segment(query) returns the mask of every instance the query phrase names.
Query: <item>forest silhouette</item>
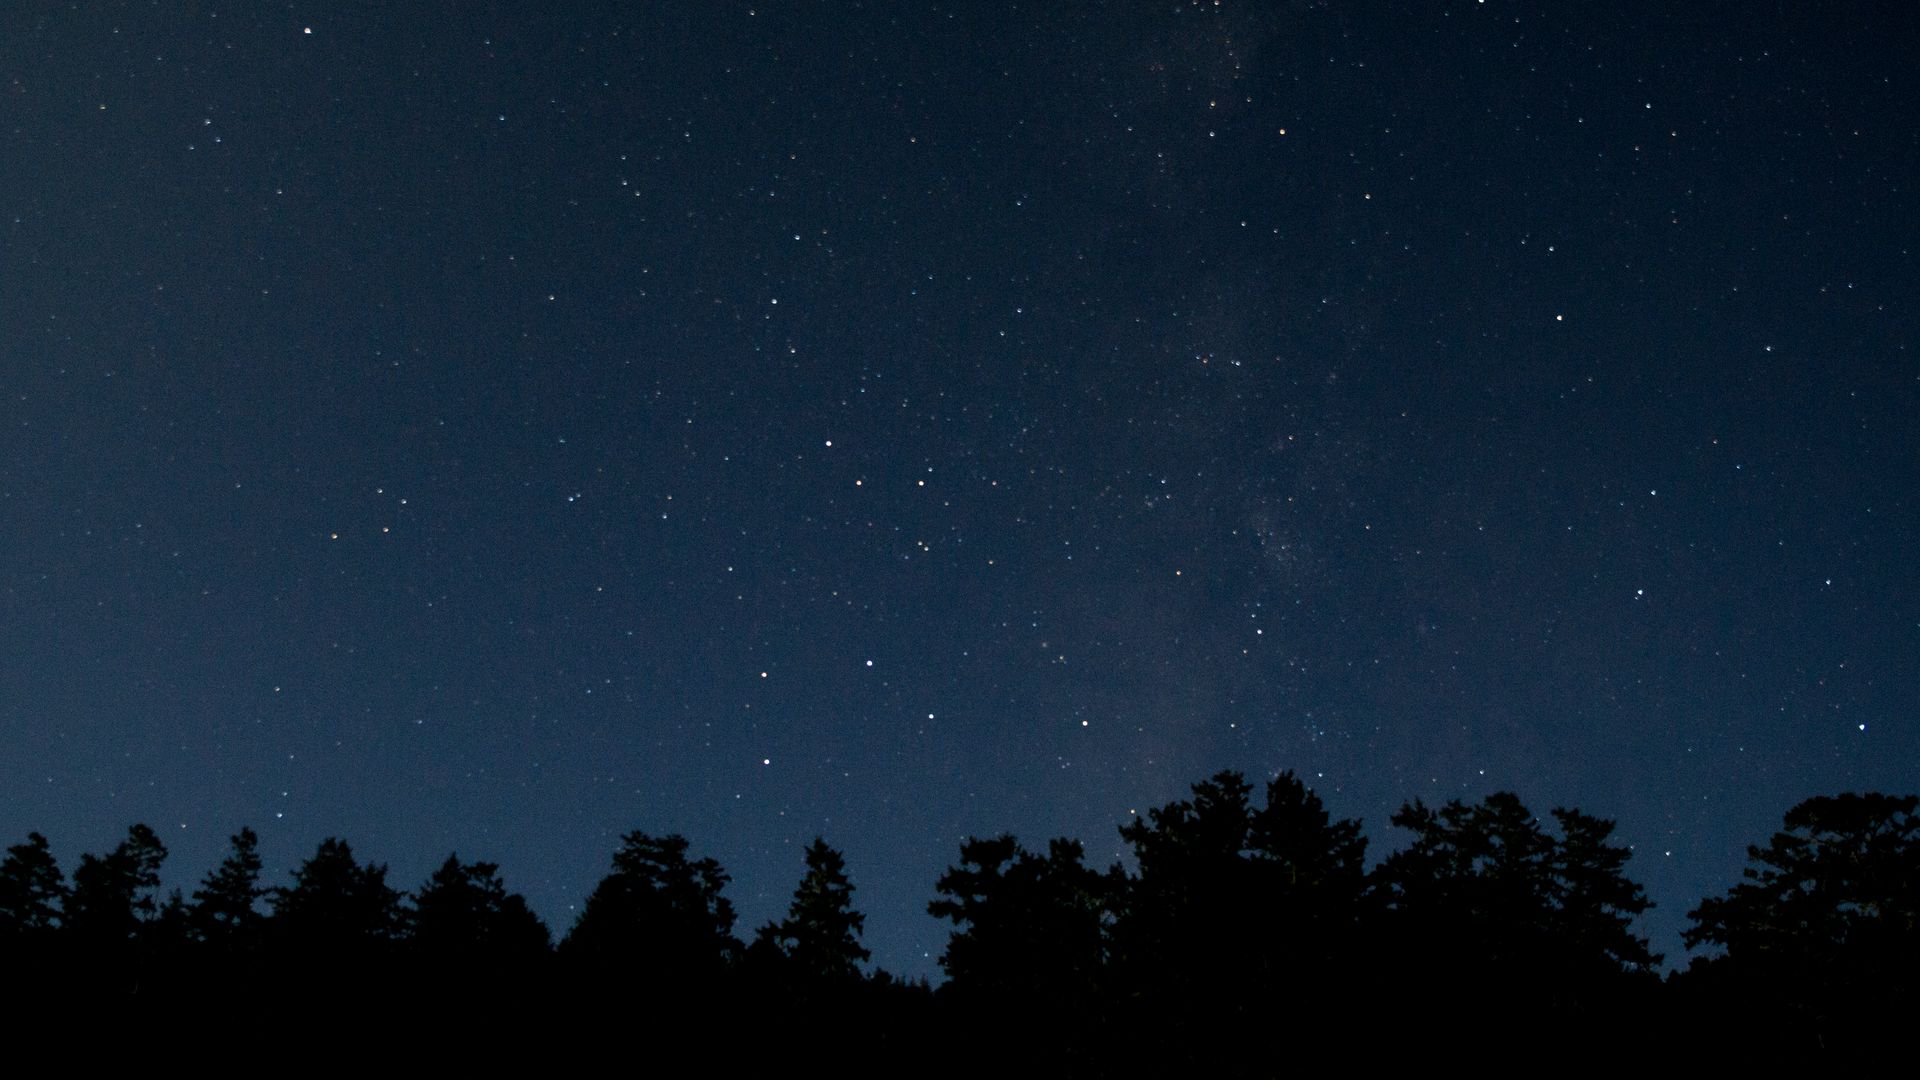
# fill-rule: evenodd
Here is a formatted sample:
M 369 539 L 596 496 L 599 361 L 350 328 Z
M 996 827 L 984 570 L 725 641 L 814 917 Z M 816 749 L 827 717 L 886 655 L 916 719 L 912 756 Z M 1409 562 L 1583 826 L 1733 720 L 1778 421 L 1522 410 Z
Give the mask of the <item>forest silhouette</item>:
M 325 839 L 282 886 L 266 887 L 256 833 L 241 828 L 228 854 L 189 894 L 160 892 L 166 846 L 145 824 L 63 873 L 44 836 L 32 832 L 0 861 L 0 967 L 12 1002 L 56 1002 L 75 1015 L 137 1006 L 156 1014 L 236 1017 L 320 1005 L 406 1010 L 422 1039 L 452 1023 L 489 1019 L 495 1040 L 572 1025 L 703 1045 L 702 1056 L 771 1062 L 829 1057 L 853 1073 L 1137 1075 L 1181 1071 L 1264 1076 L 1338 1062 L 1527 1064 L 1543 1068 L 1676 1057 L 1713 1061 L 1872 1058 L 1902 1045 L 1920 968 L 1920 799 L 1874 794 L 1813 798 L 1794 806 L 1765 846 L 1752 846 L 1742 880 L 1689 912 L 1691 962 L 1666 975 L 1633 920 L 1650 906 L 1608 821 L 1565 808 L 1538 819 L 1511 792 L 1433 807 L 1414 800 L 1390 819 L 1413 839 L 1369 869 L 1360 822 L 1332 819 L 1315 793 L 1289 772 L 1257 789 L 1238 773 L 1222 772 L 1119 828 L 1134 866 L 1090 867 L 1080 842 L 1060 838 L 1032 851 L 1010 835 L 967 839 L 934 885 L 928 911 L 951 924 L 938 988 L 871 969 L 845 858 L 822 838 L 812 841 L 786 916 L 740 938 L 723 868 L 680 836 L 628 832 L 573 924 L 557 939 L 491 863 L 450 857 L 408 892 L 338 838 Z

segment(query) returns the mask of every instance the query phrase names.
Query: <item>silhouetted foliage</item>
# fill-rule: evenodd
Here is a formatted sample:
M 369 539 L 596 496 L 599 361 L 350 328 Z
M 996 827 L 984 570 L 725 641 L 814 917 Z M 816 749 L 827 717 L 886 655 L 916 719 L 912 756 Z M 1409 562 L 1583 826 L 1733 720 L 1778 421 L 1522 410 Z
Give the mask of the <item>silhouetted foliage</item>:
M 969 839 L 961 845 L 959 865 L 948 869 L 935 884 L 943 898 L 929 904 L 930 914 L 951 920 L 956 926 L 939 961 L 957 992 L 1008 1000 L 1055 999 L 1066 1005 L 1089 998 L 1097 986 L 1105 956 L 1104 928 L 1113 881 L 1085 866 L 1082 844 L 1065 838 L 1052 840 L 1045 856 L 1025 851 L 1010 834 L 990 839 Z
M 386 883 L 387 868 L 383 865 L 358 863 L 346 841 L 330 837 L 321 842 L 315 854 L 293 872 L 293 884 L 269 892 L 273 914 L 267 925 L 271 945 L 280 959 L 314 969 L 309 975 L 344 973 L 355 966 L 385 962 L 404 926 L 400 894 Z
M 0 950 L 13 952 L 31 945 L 44 945 L 59 926 L 61 908 L 66 901 L 68 890 L 46 838 L 38 832 L 31 832 L 25 843 L 9 846 L 4 861 L 0 861 Z
M 875 1050 L 921 1044 L 917 1032 L 926 1019 L 929 996 L 925 985 L 903 984 L 882 972 L 865 979 L 860 966 L 870 955 L 859 940 L 866 918 L 852 906 L 853 892 L 842 854 L 818 837 L 805 850 L 805 870 L 784 918 L 761 926 L 730 978 L 729 1001 L 735 1009 L 754 1017 L 757 1031 L 766 1040 L 758 1064 L 784 1071 L 792 1069 L 785 1047 L 818 1045 L 822 1032 L 843 1027 L 850 1016 L 861 1017 L 862 1030 L 872 1032 Z
M 4 860 L 0 860 L 0 979 L 12 985 L 0 985 L 0 1000 L 46 990 L 42 983 L 55 966 L 62 909 L 69 891 L 45 836 L 32 831 L 25 842 L 8 847 Z
M 797 887 L 786 918 L 761 928 L 756 944 L 764 943 L 777 953 L 794 979 L 802 983 L 829 983 L 859 978 L 861 965 L 871 954 L 858 941 L 866 918 L 852 907 L 853 887 L 846 875 L 843 855 L 817 837 L 805 850 L 806 873 Z
M 1608 843 L 1616 823 L 1564 808 L 1552 811 L 1562 834 L 1551 859 L 1554 911 L 1548 922 L 1558 940 L 1603 968 L 1633 973 L 1651 973 L 1663 957 L 1650 951 L 1648 941 L 1632 932 L 1633 919 L 1652 907 L 1642 888 L 1625 876 L 1624 868 L 1632 853 L 1628 848 Z
M 1768 1024 L 1777 1050 L 1805 1053 L 1889 1045 L 1920 1003 L 1920 815 L 1920 797 L 1846 794 L 1809 799 L 1791 808 L 1767 847 L 1750 846 L 1743 879 L 1723 896 L 1704 900 L 1690 915 L 1694 925 L 1682 934 L 1689 948 L 1708 945 L 1724 948 L 1724 956 L 1697 960 L 1687 973 L 1686 990 L 1691 998 L 1709 997 L 1716 1007 Z
M 1290 772 L 1267 783 L 1264 807 L 1253 807 L 1251 786 L 1240 773 L 1224 772 L 1192 786 L 1193 797 L 1155 808 L 1120 828 L 1138 860 L 1138 875 L 1128 880 L 1113 930 L 1115 979 L 1129 1029 L 1159 1034 L 1161 1067 L 1194 1066 L 1223 1052 L 1233 1057 L 1248 1048 L 1241 1043 L 1270 1027 L 1276 1009 L 1305 1025 L 1324 1023 L 1319 1005 L 1353 959 L 1365 886 L 1364 842 L 1357 821 L 1331 821 L 1319 798 Z
M 1474 807 L 1453 800 L 1437 811 L 1418 800 L 1401 808 L 1390 821 L 1415 833 L 1412 845 L 1387 857 L 1376 877 L 1394 911 L 1439 927 L 1473 935 L 1475 950 L 1494 962 L 1529 951 L 1552 911 L 1549 859 L 1554 845 L 1516 796 L 1505 792 L 1491 795 Z
M 257 904 L 268 892 L 259 884 L 263 865 L 258 850 L 258 838 L 252 829 L 243 827 L 231 840 L 231 852 L 214 871 L 210 872 L 193 894 L 187 922 L 193 938 L 224 954 L 244 953 L 257 948 L 265 919 Z
M 1322 940 L 1349 932 L 1365 885 L 1364 844 L 1357 821 L 1332 822 L 1319 799 L 1289 771 L 1268 782 L 1263 808 L 1250 804 L 1251 787 L 1239 773 L 1224 772 L 1193 786 L 1194 797 L 1157 808 L 1121 827 L 1121 835 L 1133 848 L 1139 867 L 1116 930 L 1125 955 L 1213 955 L 1223 934 L 1237 937 L 1236 952 L 1253 948 L 1256 963 L 1273 963 L 1275 948 L 1292 954 L 1288 962 L 1298 964 L 1300 941 L 1274 938 L 1296 938 L 1310 926 L 1312 937 Z
M 1690 916 L 1696 924 L 1682 935 L 1689 947 L 1711 943 L 1725 948 L 1729 956 L 1776 957 L 1830 964 L 1857 953 L 1862 958 L 1908 940 L 1920 929 L 1920 818 L 1914 813 L 1920 798 L 1851 794 L 1806 800 L 1791 809 L 1767 847 L 1749 846 L 1752 864 L 1724 897 L 1706 899 Z
M 545 955 L 551 947 L 551 934 L 520 894 L 507 892 L 496 864 L 485 862 L 463 863 L 452 854 L 415 893 L 411 923 L 411 942 L 420 960 L 444 968 L 492 967 L 504 964 L 524 964 Z
M 1632 931 L 1632 919 L 1650 906 L 1639 886 L 1623 875 L 1629 850 L 1606 843 L 1614 825 L 1567 809 L 1554 811 L 1563 837 L 1551 835 L 1513 793 L 1499 792 L 1472 806 L 1453 800 L 1437 810 L 1417 801 L 1402 808 L 1391 820 L 1415 833 L 1413 844 L 1387 858 L 1374 874 L 1377 896 L 1390 909 L 1381 923 L 1375 971 L 1398 979 L 1445 979 L 1448 994 L 1407 1019 L 1410 1036 L 1420 1039 L 1446 1038 L 1505 995 L 1509 1048 L 1515 1052 L 1548 1052 L 1567 1024 L 1644 1036 L 1648 1024 L 1640 1006 L 1658 960 Z M 1622 1051 L 1624 1035 L 1614 1034 L 1611 1049 Z
M 1264 806 L 1253 813 L 1248 832 L 1249 855 L 1265 877 L 1317 915 L 1351 906 L 1365 887 L 1365 842 L 1359 821 L 1350 819 L 1333 821 L 1318 796 L 1289 770 L 1267 783 Z
M 605 973 L 618 973 L 636 987 L 660 988 L 675 981 L 705 983 L 718 979 L 741 948 L 731 932 L 736 917 L 731 903 L 720 894 L 729 877 L 713 859 L 688 860 L 688 840 L 676 834 L 657 838 L 636 830 L 623 836 L 623 847 L 614 855 L 612 872 L 598 883 L 560 948 L 571 962 Z
M 960 863 L 944 872 L 935 884 L 941 898 L 930 903 L 928 912 L 955 924 L 939 962 L 950 981 L 939 990 L 952 1022 L 968 1032 L 993 1032 L 992 1038 L 973 1038 L 940 1051 L 948 1065 L 970 1075 L 1018 1058 L 1022 1072 L 1084 1072 L 1099 1040 L 1100 994 L 1106 959 L 1105 931 L 1118 878 L 1087 868 L 1081 843 L 1060 837 L 1050 841 L 1045 855 L 1028 852 L 1010 834 L 994 838 L 965 840 L 960 849 Z
M 74 990 L 84 993 L 138 992 L 143 986 L 143 951 L 155 944 L 159 898 L 159 870 L 168 852 L 152 829 L 142 823 L 130 827 L 126 839 L 105 855 L 83 854 L 75 871 L 61 916 L 63 945 L 68 957 L 64 974 Z
M 1532 962 L 1547 952 L 1601 962 L 1617 971 L 1648 971 L 1659 961 L 1631 930 L 1631 919 L 1651 907 L 1640 888 L 1623 875 L 1629 850 L 1606 843 L 1614 824 L 1565 809 L 1553 811 L 1565 839 L 1548 834 L 1514 794 L 1500 791 L 1473 807 L 1454 800 L 1437 811 L 1416 800 L 1393 815 L 1393 823 L 1416 833 L 1413 845 L 1387 858 L 1376 877 L 1394 911 L 1421 922 L 1424 929 L 1475 951 L 1474 961 L 1492 964 Z
M 165 900 L 159 903 L 155 912 L 144 924 L 141 931 L 143 963 L 158 974 L 171 977 L 183 974 L 177 969 L 193 952 L 192 947 L 195 943 L 191 923 L 192 910 L 178 888 L 169 891 Z
M 951 923 L 940 991 L 861 968 L 870 960 L 842 854 L 815 837 L 788 910 L 741 949 L 720 864 L 690 857 L 685 837 L 627 833 L 554 958 L 549 931 L 493 864 L 448 857 L 409 899 L 388 886 L 386 866 L 359 863 L 344 840 L 326 839 L 281 888 L 263 889 L 259 838 L 248 828 L 190 896 L 159 894 L 165 845 L 141 824 L 109 853 L 82 855 L 69 886 L 45 837 L 33 832 L 0 860 L 0 971 L 10 1006 L 31 999 L 94 1003 L 137 995 L 143 1010 L 171 1005 L 261 1020 L 265 1009 L 404 997 L 411 1023 L 575 1023 L 612 1031 L 636 1018 L 694 1045 L 730 1037 L 741 1016 L 752 1017 L 756 1040 L 734 1048 L 742 1069 L 790 1068 L 791 1046 L 821 1047 L 822 1033 L 858 1016 L 870 1056 L 947 1074 L 997 1069 L 1058 1075 L 1271 1075 L 1345 1061 L 1360 1039 L 1377 1066 L 1427 1064 L 1434 1048 L 1472 1039 L 1476 1054 L 1505 1063 L 1616 1060 L 1699 1047 L 1757 1063 L 1889 1053 L 1920 1001 L 1920 798 L 1870 794 L 1811 799 L 1795 807 L 1734 888 L 1695 909 L 1686 944 L 1714 950 L 1663 983 L 1634 919 L 1650 907 L 1608 822 L 1568 808 L 1537 820 L 1511 792 L 1433 807 L 1415 800 L 1392 817 L 1412 839 L 1368 874 L 1359 822 L 1335 819 L 1299 777 L 1283 772 L 1257 791 L 1239 772 L 1221 772 L 1120 827 L 1134 871 L 1092 869 L 1079 842 L 1058 838 L 1036 853 L 1009 836 L 964 841 L 927 911 Z
M 144 923 L 158 912 L 159 870 L 168 852 L 151 828 L 141 823 L 130 827 L 128 837 L 103 857 L 84 853 L 73 875 L 73 885 L 63 913 L 64 927 L 74 940 L 94 950 L 132 944 Z

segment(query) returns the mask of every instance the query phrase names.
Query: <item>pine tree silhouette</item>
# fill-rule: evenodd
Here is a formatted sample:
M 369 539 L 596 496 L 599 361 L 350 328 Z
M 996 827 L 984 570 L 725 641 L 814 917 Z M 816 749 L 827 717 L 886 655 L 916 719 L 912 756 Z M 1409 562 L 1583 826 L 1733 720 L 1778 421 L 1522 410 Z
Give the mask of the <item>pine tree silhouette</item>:
M 207 875 L 193 894 L 188 920 L 193 938 L 215 954 L 228 955 L 251 953 L 258 948 L 265 918 L 257 905 L 268 892 L 259 884 L 263 865 L 258 850 L 258 836 L 249 828 L 243 827 L 231 840 L 231 851 L 218 867 Z
M 1240 773 L 1227 771 L 1192 786 L 1193 797 L 1150 810 L 1119 830 L 1134 851 L 1139 873 L 1126 881 L 1112 933 L 1117 1020 L 1134 1044 L 1132 1065 L 1149 1062 L 1155 1070 L 1218 1070 L 1265 1050 L 1256 1044 L 1274 1035 L 1312 1033 L 1315 1038 L 1332 1038 L 1328 1026 L 1337 1018 L 1329 1003 L 1345 1000 L 1339 980 L 1355 967 L 1361 899 L 1365 892 L 1364 844 L 1357 821 L 1332 821 L 1320 799 L 1292 773 L 1282 773 L 1266 785 L 1264 806 L 1253 806 L 1253 788 Z
M 0 860 L 0 971 L 9 972 L 8 985 L 0 988 L 0 1002 L 43 993 L 59 968 L 60 913 L 69 891 L 45 836 L 32 831 L 25 842 L 8 848 L 4 860 Z
M 315 854 L 293 872 L 293 885 L 269 891 L 272 914 L 264 927 L 268 962 L 279 968 L 283 985 L 296 997 L 323 999 L 345 995 L 360 999 L 374 999 L 398 990 L 388 978 L 405 923 L 400 894 L 387 884 L 385 865 L 358 863 L 346 841 L 331 837 L 321 842 Z
M 126 839 L 105 855 L 83 854 L 73 874 L 73 884 L 62 913 L 62 934 L 74 960 L 68 970 L 79 993 L 92 996 L 136 993 L 142 989 L 143 949 L 152 937 L 159 910 L 159 870 L 168 852 L 152 829 L 142 823 L 130 827 Z
M 1682 934 L 1688 947 L 1719 946 L 1725 954 L 1695 960 L 1677 984 L 1687 1005 L 1716 1017 L 1706 1023 L 1729 1031 L 1766 1030 L 1767 1043 L 1753 1047 L 1761 1059 L 1810 1055 L 1867 1057 L 1904 1048 L 1912 1014 L 1920 1004 L 1920 837 L 1920 797 L 1871 793 L 1812 798 L 1794 806 L 1766 847 L 1750 846 L 1744 880 L 1690 912 L 1694 925 Z
M 803 983 L 828 984 L 859 978 L 860 966 L 871 954 L 858 942 L 866 918 L 852 907 L 853 887 L 846 876 L 843 856 L 818 837 L 805 850 L 806 874 L 797 887 L 786 918 L 761 928 L 758 939 L 777 950 L 797 979 Z
M 45 836 L 33 831 L 25 843 L 9 846 L 4 861 L 0 861 L 0 948 L 11 951 L 35 942 L 44 943 L 59 927 L 61 909 L 69 892 Z
M 1498 792 L 1471 806 L 1455 799 L 1436 810 L 1417 800 L 1403 807 L 1391 820 L 1415 834 L 1412 844 L 1388 857 L 1373 874 L 1377 898 L 1388 910 L 1378 924 L 1376 970 L 1385 977 L 1408 981 L 1445 979 L 1448 991 L 1407 1016 L 1406 1025 L 1415 1040 L 1441 1039 L 1482 1017 L 1495 1001 L 1506 1001 L 1502 1055 L 1549 1052 L 1569 1024 L 1614 1032 L 1612 1049 L 1650 1029 L 1646 1009 L 1658 959 L 1631 929 L 1632 919 L 1650 906 L 1641 888 L 1624 875 L 1629 849 L 1607 844 L 1614 824 L 1570 810 L 1554 811 L 1563 835 L 1555 838 L 1511 792 Z
M 415 893 L 411 922 L 411 943 L 419 961 L 434 969 L 463 969 L 533 962 L 550 952 L 552 935 L 520 894 L 508 892 L 496 864 L 485 862 L 463 863 L 453 853 Z
M 689 860 L 687 839 L 676 834 L 657 838 L 636 830 L 623 836 L 623 847 L 613 857 L 613 871 L 597 884 L 559 949 L 578 979 L 623 987 L 623 992 L 665 996 L 679 991 L 710 988 L 723 977 L 741 949 L 733 934 L 734 908 L 721 893 L 729 877 L 713 859 Z
M 993 997 L 1012 1002 L 1052 999 L 1064 1005 L 1091 1001 L 1098 984 L 1105 955 L 1104 927 L 1109 909 L 1112 880 L 1084 866 L 1084 850 L 1077 840 L 1054 839 L 1044 856 L 1026 851 L 1011 834 L 989 839 L 970 839 L 962 844 L 960 864 L 947 870 L 935 884 L 942 897 L 929 905 L 929 913 L 956 924 L 939 961 L 956 993 L 977 998 Z

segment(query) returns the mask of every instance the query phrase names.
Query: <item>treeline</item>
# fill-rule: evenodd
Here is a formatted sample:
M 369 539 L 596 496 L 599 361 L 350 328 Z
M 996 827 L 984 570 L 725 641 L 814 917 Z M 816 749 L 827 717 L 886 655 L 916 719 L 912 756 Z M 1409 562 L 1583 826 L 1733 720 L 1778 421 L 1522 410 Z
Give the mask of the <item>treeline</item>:
M 1685 942 L 1707 953 L 1668 977 L 1632 922 L 1650 906 L 1608 821 L 1560 808 L 1543 822 L 1510 793 L 1432 807 L 1415 800 L 1390 819 L 1414 839 L 1369 870 L 1359 822 L 1331 819 L 1318 797 L 1289 772 L 1256 790 L 1239 773 L 1223 772 L 1120 828 L 1136 869 L 1090 867 L 1079 842 L 1058 838 L 1036 852 L 1009 836 L 967 840 L 935 886 L 930 913 L 952 923 L 939 990 L 867 970 L 862 917 L 840 852 L 816 839 L 786 915 L 741 940 L 720 864 L 691 854 L 685 838 L 631 832 L 559 942 L 492 864 L 451 857 L 410 893 L 394 888 L 384 866 L 359 861 L 344 840 L 326 839 L 282 887 L 264 887 L 256 834 L 242 828 L 226 858 L 189 893 L 160 894 L 165 845 L 143 824 L 110 852 L 83 855 L 68 877 L 38 833 L 9 848 L 0 869 L 0 972 L 11 995 L 97 1008 L 138 1001 L 175 1009 L 347 1001 L 382 1008 L 404 1001 L 421 1022 L 486 1014 L 556 1017 L 685 1032 L 747 1031 L 735 1052 L 765 1057 L 822 1040 L 919 1073 L 1048 1068 L 1082 1076 L 1189 1067 L 1259 1076 L 1334 1060 L 1623 1060 L 1666 1051 L 1704 1058 L 1854 1056 L 1889 1045 L 1920 999 L 1920 825 L 1914 796 L 1845 795 L 1800 803 L 1731 889 L 1694 909 Z

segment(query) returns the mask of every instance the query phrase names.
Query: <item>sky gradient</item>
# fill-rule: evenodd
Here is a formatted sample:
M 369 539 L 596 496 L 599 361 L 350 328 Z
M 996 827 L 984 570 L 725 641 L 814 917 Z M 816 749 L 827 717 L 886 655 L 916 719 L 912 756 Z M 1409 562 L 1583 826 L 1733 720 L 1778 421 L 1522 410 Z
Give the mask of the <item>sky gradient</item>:
M 1564 805 L 1614 820 L 1657 907 L 1643 926 L 1672 960 L 1687 908 L 1727 886 L 1791 804 L 1814 794 L 1920 787 L 1919 365 L 1913 352 L 1920 90 L 1900 6 L 1469 3 L 758 3 L 7 6 L 0 33 L 0 841 L 44 831 L 67 867 L 144 820 L 173 848 L 167 881 L 190 889 L 250 823 L 275 881 L 332 834 L 412 888 L 450 851 L 492 861 L 561 933 L 628 829 L 682 833 L 729 869 L 745 932 L 782 912 L 816 833 L 844 851 L 879 965 L 931 976 L 945 931 L 924 909 L 963 835 L 1079 836 L 1097 866 L 1119 857 L 1118 824 L 1217 770 L 1296 771 L 1386 852 L 1397 805 L 1514 790 L 1539 814 Z

